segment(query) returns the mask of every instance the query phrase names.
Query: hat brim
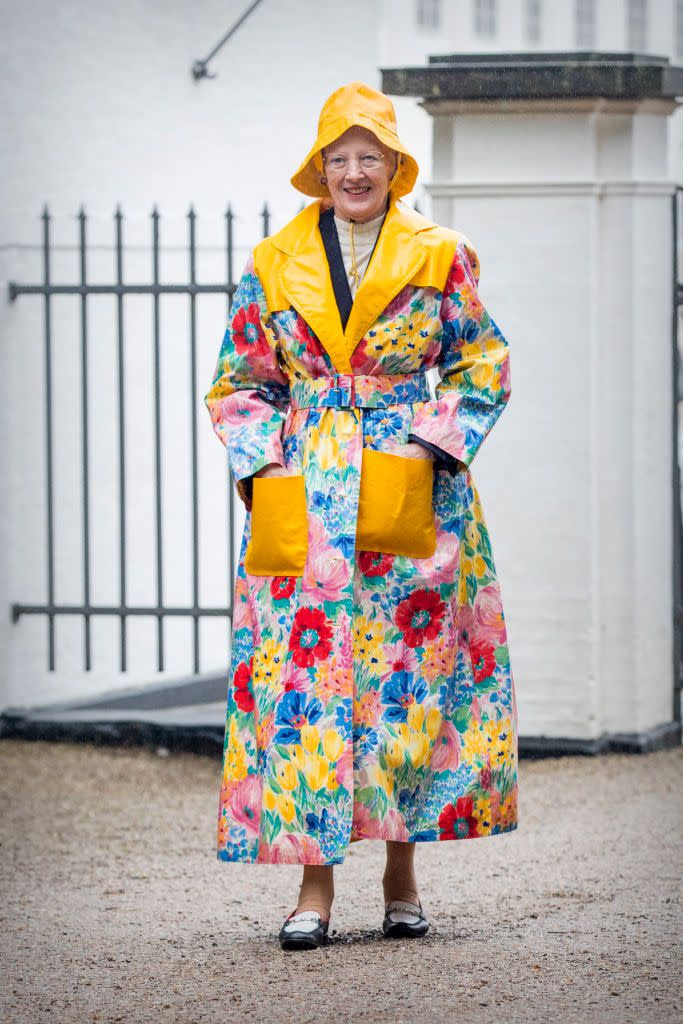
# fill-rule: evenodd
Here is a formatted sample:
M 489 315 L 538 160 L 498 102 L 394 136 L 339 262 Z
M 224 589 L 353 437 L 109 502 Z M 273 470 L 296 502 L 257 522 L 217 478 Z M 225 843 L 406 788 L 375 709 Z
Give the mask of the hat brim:
M 353 126 L 360 126 L 372 132 L 384 145 L 401 154 L 401 159 L 398 170 L 391 182 L 390 192 L 398 197 L 409 194 L 413 189 L 419 172 L 419 168 L 416 160 L 400 141 L 397 135 L 380 122 L 362 112 L 351 116 L 339 118 L 329 123 L 319 135 L 314 145 L 296 172 L 290 180 L 292 185 L 305 195 L 317 198 L 329 197 L 330 193 L 326 185 L 320 182 L 322 164 L 320 154 L 322 149 L 330 145 L 346 131 Z

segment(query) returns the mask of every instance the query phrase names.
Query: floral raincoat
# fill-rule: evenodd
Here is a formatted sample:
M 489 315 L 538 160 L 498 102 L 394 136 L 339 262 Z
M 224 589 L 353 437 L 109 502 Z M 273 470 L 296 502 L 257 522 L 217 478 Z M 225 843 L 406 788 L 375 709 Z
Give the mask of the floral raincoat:
M 215 431 L 227 448 L 232 475 L 242 495 L 253 482 L 253 505 L 246 518 L 236 579 L 218 829 L 218 857 L 224 861 L 325 864 L 343 863 L 349 842 L 363 838 L 423 842 L 468 839 L 509 832 L 517 827 L 517 708 L 500 590 L 488 530 L 469 465 L 510 397 L 508 343 L 478 297 L 479 262 L 467 237 L 431 223 L 391 195 L 382 233 L 343 328 L 318 225 L 326 200 L 315 200 L 279 232 L 255 246 L 236 291 L 207 402 Z M 410 434 L 444 456 L 435 462 L 399 456 Z M 288 468 L 288 476 L 246 479 L 272 461 Z M 437 366 L 440 381 L 431 395 L 425 373 Z

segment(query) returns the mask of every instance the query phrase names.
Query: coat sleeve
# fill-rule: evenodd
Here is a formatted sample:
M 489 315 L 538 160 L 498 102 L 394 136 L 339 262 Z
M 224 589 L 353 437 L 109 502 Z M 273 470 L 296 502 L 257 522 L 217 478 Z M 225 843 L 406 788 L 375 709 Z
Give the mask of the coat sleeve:
M 267 308 L 264 290 L 255 271 L 252 252 L 247 262 L 235 292 L 211 387 L 204 400 L 210 414 L 214 430 L 227 449 L 230 468 L 239 493 L 243 497 L 249 493 L 248 478 L 270 462 L 285 466 L 281 434 L 290 399 L 288 379 L 278 361 L 276 339 L 268 324 Z
M 424 441 L 458 462 L 460 470 L 468 467 L 505 406 L 510 396 L 509 346 L 507 341 L 482 303 L 477 292 L 480 270 L 479 260 L 473 246 L 465 236 L 460 236 L 442 298 L 440 314 L 443 327 L 440 351 L 437 364 L 440 380 L 435 389 L 435 399 L 416 409 L 409 431 L 416 442 Z

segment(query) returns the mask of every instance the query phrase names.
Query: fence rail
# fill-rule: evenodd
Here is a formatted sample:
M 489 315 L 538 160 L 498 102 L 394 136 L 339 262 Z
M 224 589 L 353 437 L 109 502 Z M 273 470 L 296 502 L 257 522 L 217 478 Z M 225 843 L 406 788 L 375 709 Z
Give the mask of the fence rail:
M 122 672 L 128 671 L 127 622 L 130 617 L 145 616 L 157 619 L 156 658 L 158 672 L 164 670 L 164 621 L 170 617 L 187 617 L 193 621 L 193 660 L 195 673 L 200 667 L 200 619 L 207 617 L 232 617 L 230 603 L 224 607 L 209 607 L 200 605 L 197 402 L 197 300 L 204 295 L 225 294 L 228 313 L 236 285 L 233 272 L 234 242 L 234 213 L 229 205 L 225 214 L 225 282 L 199 283 L 196 276 L 196 214 L 192 206 L 187 215 L 187 281 L 166 284 L 160 280 L 160 215 L 156 206 L 151 213 L 151 282 L 131 285 L 124 280 L 124 216 L 119 206 L 113 216 L 116 279 L 109 283 L 92 284 L 87 281 L 87 215 L 82 207 L 77 215 L 80 280 L 74 283 L 52 283 L 51 215 L 46 205 L 41 215 L 43 283 L 9 283 L 9 297 L 12 302 L 23 296 L 43 296 L 44 325 L 46 493 L 45 522 L 46 548 L 46 603 L 12 604 L 12 619 L 15 623 L 25 615 L 42 616 L 48 621 L 48 670 L 56 670 L 55 624 L 62 617 L 80 616 L 84 623 L 84 670 L 92 670 L 91 619 L 98 616 L 116 617 L 120 624 L 119 664 Z M 186 606 L 169 606 L 164 603 L 161 383 L 161 296 L 186 294 L 189 306 L 188 369 L 188 399 L 190 410 L 191 440 L 192 601 Z M 155 601 L 149 605 L 128 604 L 126 513 L 127 501 L 126 488 L 125 297 L 133 295 L 150 295 L 153 304 L 154 454 L 155 496 Z M 104 295 L 116 296 L 118 464 L 117 468 L 119 593 L 117 604 L 95 604 L 91 599 L 91 445 L 88 398 L 88 366 L 90 346 L 88 327 L 89 298 Z M 55 601 L 55 487 L 52 298 L 61 295 L 80 295 L 80 391 L 83 575 L 81 604 L 61 604 Z M 232 539 L 235 521 L 233 492 L 228 488 L 229 557 L 228 578 L 232 582 L 235 570 Z M 270 211 L 265 203 L 261 213 L 263 236 L 270 234 Z

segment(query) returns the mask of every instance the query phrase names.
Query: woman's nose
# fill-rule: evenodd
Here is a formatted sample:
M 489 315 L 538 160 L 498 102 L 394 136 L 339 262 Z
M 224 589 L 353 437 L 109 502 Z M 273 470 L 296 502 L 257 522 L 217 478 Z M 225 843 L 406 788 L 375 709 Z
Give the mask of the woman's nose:
M 360 161 L 353 158 L 349 158 L 346 169 L 346 177 L 364 177 L 364 171 L 360 163 Z

